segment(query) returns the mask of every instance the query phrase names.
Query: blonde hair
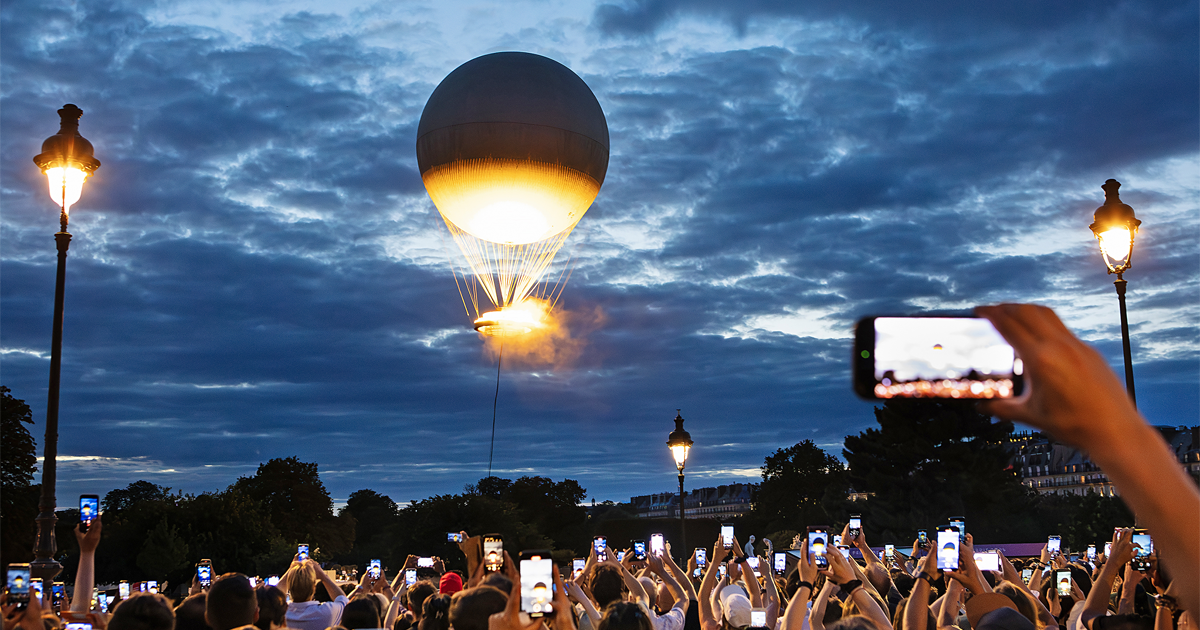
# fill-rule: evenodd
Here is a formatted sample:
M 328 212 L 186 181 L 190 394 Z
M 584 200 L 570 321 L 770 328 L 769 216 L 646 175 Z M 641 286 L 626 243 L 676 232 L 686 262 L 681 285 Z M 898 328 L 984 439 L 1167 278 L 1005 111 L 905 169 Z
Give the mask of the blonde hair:
M 317 579 L 315 571 L 312 566 L 306 563 L 300 566 L 291 577 L 288 585 L 290 593 L 294 602 L 302 602 L 310 600 L 314 598 Z

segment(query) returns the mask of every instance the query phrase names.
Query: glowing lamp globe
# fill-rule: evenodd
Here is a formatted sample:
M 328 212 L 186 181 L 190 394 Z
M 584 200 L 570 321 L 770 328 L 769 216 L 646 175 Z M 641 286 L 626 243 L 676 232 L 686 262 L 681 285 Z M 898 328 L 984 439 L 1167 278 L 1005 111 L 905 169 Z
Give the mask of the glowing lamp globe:
M 537 243 L 574 228 L 596 197 L 607 171 L 610 141 L 605 117 L 597 99 L 582 79 L 560 63 L 538 55 L 519 52 L 501 52 L 478 57 L 459 66 L 438 85 L 425 106 L 418 126 L 416 151 L 421 178 L 433 202 L 449 225 L 483 241 L 516 246 Z
M 94 157 L 94 149 L 91 143 L 79 134 L 78 127 L 83 111 L 73 104 L 68 104 L 58 111 L 60 118 L 60 129 L 58 133 L 46 139 L 43 143 L 41 153 L 32 159 L 47 177 L 49 194 L 65 215 L 73 204 L 80 200 L 84 180 L 100 166 L 100 161 Z
M 1108 179 L 1102 187 L 1106 195 L 1105 203 L 1094 212 L 1094 223 L 1089 226 L 1099 242 L 1101 253 L 1110 274 L 1114 273 L 1121 274 L 1131 267 L 1131 255 L 1138 228 L 1142 222 L 1135 217 L 1134 209 L 1120 200 L 1118 191 L 1121 185 L 1116 179 Z
M 679 410 L 675 419 L 676 429 L 669 434 L 667 444 L 677 465 L 678 470 L 682 473 L 686 463 L 691 447 L 694 443 L 691 439 L 689 434 L 683 427 L 684 420 L 681 415 L 681 410 Z

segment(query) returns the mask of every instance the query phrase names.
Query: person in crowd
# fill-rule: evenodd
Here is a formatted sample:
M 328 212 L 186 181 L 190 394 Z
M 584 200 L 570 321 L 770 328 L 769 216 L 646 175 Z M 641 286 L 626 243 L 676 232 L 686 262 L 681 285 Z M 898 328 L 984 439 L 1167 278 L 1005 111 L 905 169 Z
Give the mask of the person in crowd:
M 422 606 L 423 610 L 418 628 L 422 630 L 449 630 L 450 625 L 449 614 L 451 603 L 451 597 L 447 595 L 434 594 L 425 599 Z
M 280 578 L 279 587 L 282 592 L 291 595 L 293 603 L 288 606 L 286 621 L 288 627 L 304 630 L 321 630 L 338 624 L 343 610 L 349 600 L 342 590 L 326 572 L 314 561 L 310 559 L 301 560 L 297 555 L 288 571 Z M 332 601 L 320 603 L 314 600 L 316 588 L 319 581 Z
M 175 617 L 170 601 L 164 595 L 146 592 L 133 593 L 133 594 L 118 605 L 108 621 L 107 626 L 108 630 L 174 630 L 175 624 Z
M 450 626 L 456 630 L 488 630 L 488 620 L 491 615 L 502 612 L 507 604 L 507 595 L 497 588 L 486 585 L 481 585 L 472 588 L 458 591 L 451 598 L 449 617 Z
M 286 599 L 286 595 L 278 588 L 274 586 L 264 585 L 255 590 L 259 613 L 258 618 L 254 625 L 261 630 L 277 630 L 286 626 L 286 614 L 288 605 Z
M 205 613 L 205 618 L 212 630 L 231 630 L 245 626 L 252 626 L 259 616 L 258 600 L 247 576 L 239 573 L 227 573 L 214 580 L 207 594 Z
M 213 630 L 205 618 L 206 606 L 206 593 L 202 591 L 189 596 L 174 610 L 175 620 L 175 630 Z
M 383 612 L 376 598 L 366 596 L 353 599 L 344 607 L 339 625 L 349 630 L 383 628 Z

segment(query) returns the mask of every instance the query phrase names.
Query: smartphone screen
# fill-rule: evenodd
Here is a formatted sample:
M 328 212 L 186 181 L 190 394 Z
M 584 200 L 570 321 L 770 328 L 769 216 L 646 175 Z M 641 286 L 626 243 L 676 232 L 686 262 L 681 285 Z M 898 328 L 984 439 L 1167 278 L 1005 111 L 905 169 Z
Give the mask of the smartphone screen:
M 861 530 L 861 517 L 858 515 L 853 515 L 849 517 L 848 534 L 851 538 L 856 537 Z
M 151 580 L 146 582 L 146 590 L 151 593 L 158 593 L 158 581 Z
M 210 586 L 212 581 L 212 573 L 211 562 L 202 560 L 196 567 L 197 577 L 199 583 L 201 587 L 206 588 Z
M 491 572 L 500 571 L 503 564 L 503 547 L 501 538 L 498 534 L 484 536 L 482 545 L 483 549 L 485 567 L 486 571 Z
M 779 574 L 783 574 L 786 570 L 786 560 L 787 556 L 786 552 L 775 552 L 773 560 L 774 571 Z
M 895 555 L 895 548 L 894 544 L 885 544 L 884 554 L 885 558 L 890 560 L 894 559 Z
M 623 561 L 625 556 L 625 552 L 623 551 L 618 551 L 617 554 L 617 559 L 618 563 Z
M 1000 571 L 1000 564 L 998 554 L 994 552 L 979 552 L 974 554 L 974 558 L 978 568 L 982 571 Z
M 72 622 L 65 624 L 65 630 L 93 630 L 93 625 L 89 623 Z
M 1028 583 L 1031 578 L 1033 574 L 1033 569 L 1022 569 L 1022 580 L 1027 583 Z
M 692 576 L 695 578 L 700 578 L 702 575 L 702 570 L 699 566 L 697 568 L 693 570 L 693 572 Z
M 755 576 L 760 576 L 759 565 L 759 558 L 755 556 L 751 556 L 746 559 L 747 564 L 752 570 Z
M 828 529 L 821 527 L 809 527 L 808 532 L 809 557 L 816 567 L 821 568 L 828 568 L 828 560 L 825 555 L 827 550 L 828 542 L 829 538 Z
M 1060 552 L 1061 546 L 1061 538 L 1058 536 L 1049 536 L 1047 546 L 1047 550 L 1050 556 L 1053 557 L 1057 556 Z
M 718 566 L 718 576 L 723 579 L 726 575 L 726 567 L 723 563 L 716 566 Z
M 1096 556 L 1096 545 L 1090 544 L 1087 548 L 1086 553 L 1086 557 L 1090 560 L 1094 560 Z
M 750 615 L 750 627 L 757 628 L 766 628 L 766 610 L 759 608 L 752 608 Z
M 918 547 L 924 549 L 928 548 L 929 544 L 929 541 L 926 530 L 918 530 Z
M 1142 571 L 1148 571 L 1150 567 L 1149 557 L 1153 550 L 1153 543 L 1150 535 L 1146 533 L 1139 533 L 1135 531 L 1132 538 L 1132 543 L 1135 545 L 1134 550 L 1134 556 L 1131 562 L 1135 570 Z
M 417 561 L 417 566 L 426 568 L 434 566 L 434 559 L 431 557 L 419 557 Z
M 837 548 L 847 560 L 851 558 L 850 547 L 846 545 L 836 545 Z
M 98 495 L 86 495 L 80 495 L 79 503 L 80 521 L 80 529 L 83 533 L 87 531 L 91 523 L 99 514 L 99 499 Z
M 696 565 L 701 567 L 706 566 L 707 562 L 706 554 L 706 550 L 702 548 L 696 548 L 695 553 Z
M 861 320 L 856 327 L 856 345 L 854 355 L 855 390 L 861 396 L 871 399 L 907 398 L 948 398 L 971 399 L 1006 398 L 1021 394 L 1023 366 L 1012 348 L 986 319 L 971 317 L 876 317 Z
M 842 538 L 840 534 L 836 534 L 832 536 L 833 543 L 836 547 L 837 546 L 842 544 Z
M 447 532 L 447 541 L 450 542 L 459 543 L 463 542 L 463 538 L 461 533 L 451 532 Z
M 665 550 L 665 546 L 663 534 L 659 533 L 654 533 L 650 539 L 650 552 L 656 556 L 662 556 Z
M 37 597 L 39 603 L 44 602 L 44 592 L 42 579 L 34 577 L 30 579 L 30 591 L 31 595 Z
M 1106 542 L 1104 546 L 1104 553 L 1106 557 L 1110 556 L 1111 554 L 1111 547 L 1112 543 L 1110 542 Z
M 119 596 L 123 599 L 129 598 L 130 593 L 130 584 L 126 581 L 121 581 L 118 586 Z
M 943 526 L 938 529 L 937 539 L 938 551 L 937 568 L 943 570 L 957 570 L 959 563 L 959 533 L 956 527 L 952 526 Z
M 965 537 L 967 533 L 965 526 L 965 517 L 952 517 L 950 520 L 950 525 L 957 527 L 959 535 L 960 543 L 965 541 Z
M 252 588 L 257 586 L 258 582 L 258 577 L 256 576 L 248 576 L 248 579 Z
M 309 559 L 309 545 L 306 543 L 302 543 L 298 544 L 297 551 L 298 556 L 301 561 Z
M 732 548 L 734 536 L 734 528 L 733 524 L 722 524 L 721 529 L 721 535 L 724 548 L 728 549 Z
M 540 617 L 552 612 L 552 608 L 553 562 L 550 553 L 546 552 L 523 552 L 520 562 L 521 600 L 521 610 L 533 618 Z
M 1056 572 L 1056 581 L 1058 594 L 1065 597 L 1069 597 L 1072 591 L 1071 584 L 1071 572 L 1068 570 L 1060 570 Z
M 54 582 L 52 585 L 52 601 L 56 603 L 64 599 L 65 593 L 65 586 L 63 582 Z
M 266 580 L 266 584 L 269 586 L 277 586 L 280 580 L 280 576 L 271 575 Z
M 406 586 L 411 586 L 416 584 L 417 580 L 416 569 L 405 569 L 405 582 Z
M 374 579 L 378 579 L 381 575 L 381 559 L 372 559 L 369 564 L 368 573 L 370 577 Z
M 573 569 L 572 574 L 574 578 L 582 574 L 586 566 L 586 559 L 582 558 L 573 558 Z
M 643 540 L 633 541 L 633 548 L 634 560 L 642 561 L 646 559 L 646 542 Z

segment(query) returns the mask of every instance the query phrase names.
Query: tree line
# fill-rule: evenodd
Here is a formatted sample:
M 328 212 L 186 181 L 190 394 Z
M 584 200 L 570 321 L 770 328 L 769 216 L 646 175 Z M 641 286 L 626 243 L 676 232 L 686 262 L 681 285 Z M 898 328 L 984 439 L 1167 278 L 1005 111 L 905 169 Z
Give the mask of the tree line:
M 196 561 L 210 558 L 217 570 L 268 576 L 285 571 L 299 542 L 309 543 L 314 558 L 333 564 L 363 566 L 373 557 L 398 568 L 409 553 L 441 556 L 452 569 L 466 566 L 446 532 L 501 533 L 509 549 L 550 548 L 559 562 L 585 555 L 593 535 L 606 534 L 614 546 L 656 530 L 675 536 L 676 519 L 637 519 L 628 505 L 607 503 L 589 508 L 582 504 L 587 492 L 576 480 L 528 476 L 512 480 L 489 476 L 465 487 L 461 493 L 432 496 L 401 507 L 389 497 L 370 489 L 357 490 L 338 511 L 321 480 L 317 465 L 290 457 L 270 460 L 222 490 L 189 495 L 141 479 L 102 497 L 104 540 L 97 553 L 97 580 L 167 580 L 178 586 L 189 581 Z M 978 541 L 997 543 L 1037 541 L 1056 533 L 1075 550 L 1109 538 L 1115 525 L 1131 525 L 1134 519 L 1119 498 L 1040 495 L 1019 483 L 1005 446 L 1014 428 L 976 412 L 972 405 L 935 401 L 904 401 L 875 407 L 876 426 L 844 439 L 843 462 L 808 440 L 766 455 L 750 512 L 733 520 L 739 531 L 772 539 L 780 549 L 808 525 L 822 524 L 840 528 L 849 514 L 861 514 L 871 542 L 908 546 L 918 529 L 931 529 L 961 514 Z M 2 544 L 3 563 L 30 560 L 39 487 L 32 482 L 36 468 L 35 443 L 24 425 L 33 423 L 28 406 L 3 387 Z M 75 510 L 60 511 L 57 538 L 67 580 L 74 572 L 78 551 L 72 530 L 79 517 Z M 716 523 L 688 522 L 688 546 L 706 546 Z M 849 501 L 850 492 L 866 499 Z

